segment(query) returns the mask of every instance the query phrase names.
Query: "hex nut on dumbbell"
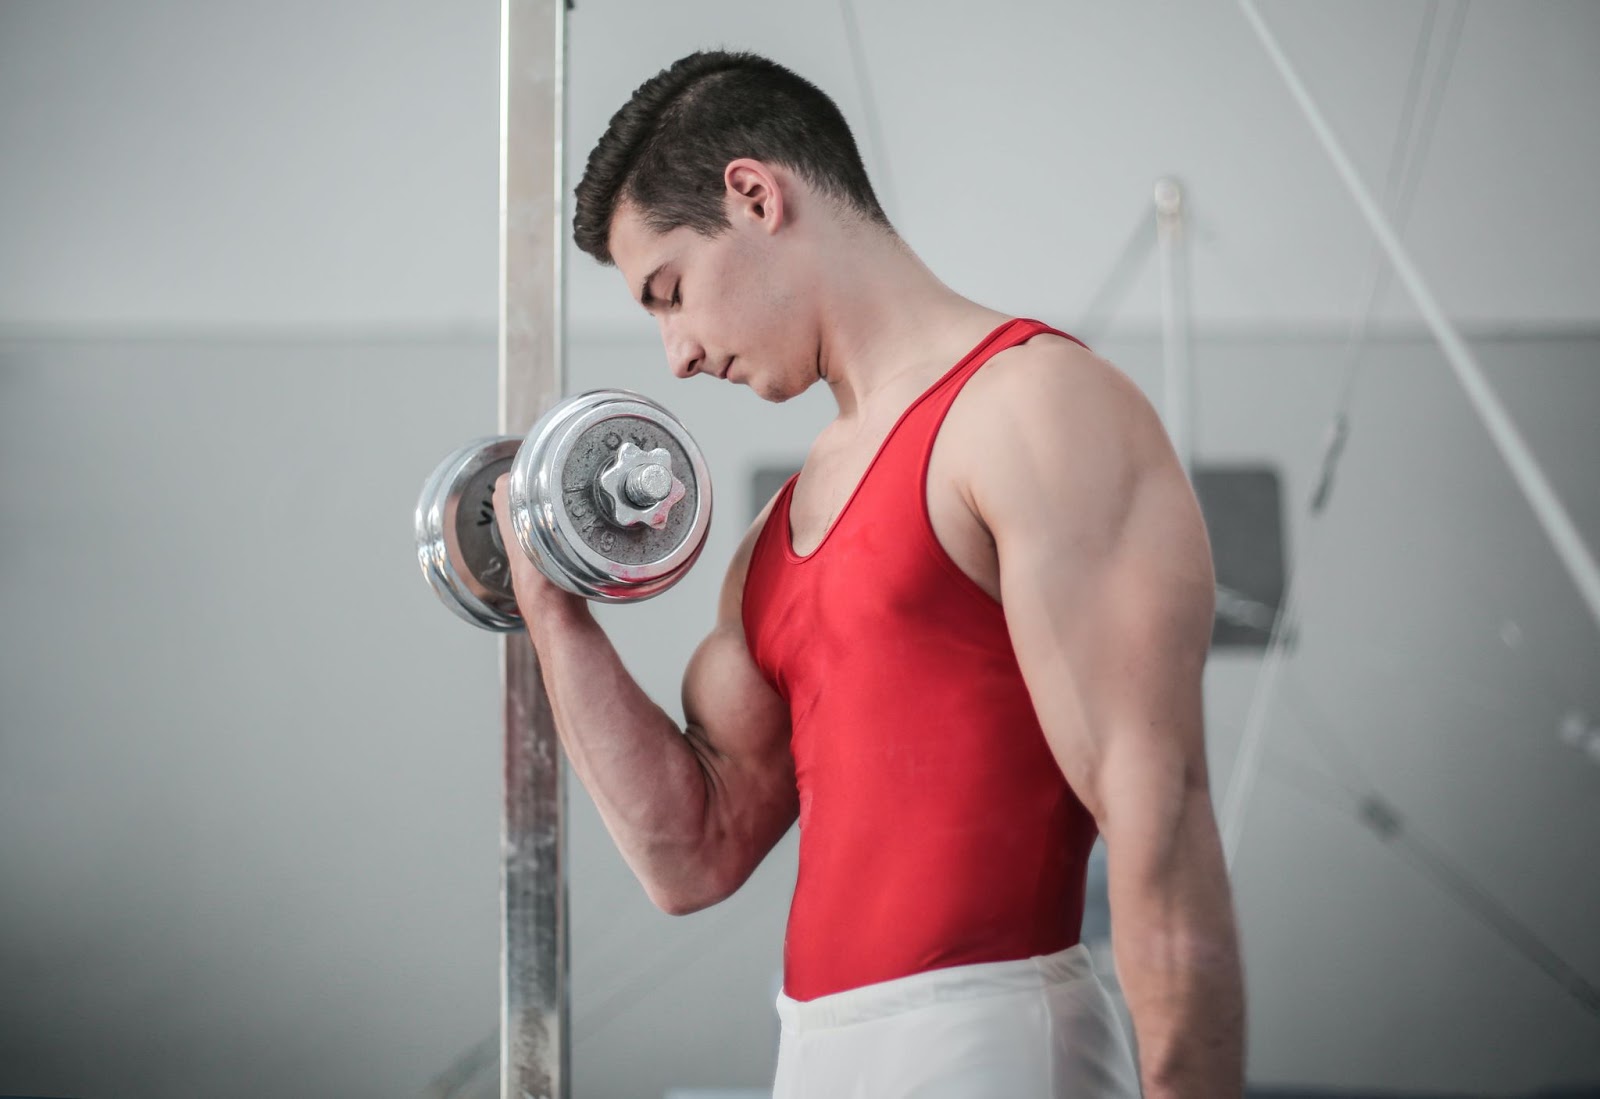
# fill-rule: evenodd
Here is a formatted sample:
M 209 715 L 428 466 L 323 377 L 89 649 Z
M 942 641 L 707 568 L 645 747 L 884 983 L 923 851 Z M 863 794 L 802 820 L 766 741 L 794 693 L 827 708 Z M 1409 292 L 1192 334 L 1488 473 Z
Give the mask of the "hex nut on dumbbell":
M 687 489 L 673 474 L 670 452 L 662 446 L 646 452 L 631 442 L 622 442 L 614 460 L 598 476 L 599 496 L 606 509 L 606 518 L 619 527 L 628 527 L 641 523 L 659 530 L 666 524 L 672 508 L 686 495 Z
M 419 559 L 431 586 L 454 612 L 473 624 L 501 632 L 522 628 L 491 502 L 494 480 L 509 468 L 511 521 L 520 547 L 551 582 L 578 595 L 604 602 L 637 601 L 661 593 L 686 574 L 703 548 L 711 513 L 711 485 L 702 453 L 679 421 L 657 403 L 625 390 L 602 390 L 571 398 L 551 408 L 521 443 L 513 437 L 480 439 L 449 456 L 426 481 L 417 509 L 416 530 Z

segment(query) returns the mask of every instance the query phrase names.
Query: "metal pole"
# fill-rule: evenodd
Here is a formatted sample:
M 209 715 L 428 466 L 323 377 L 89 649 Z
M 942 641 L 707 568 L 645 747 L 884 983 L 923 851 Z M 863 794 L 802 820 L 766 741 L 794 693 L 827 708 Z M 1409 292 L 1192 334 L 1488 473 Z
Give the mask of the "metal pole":
M 1181 186 L 1176 179 L 1164 178 L 1156 182 L 1154 194 L 1158 244 L 1163 324 L 1164 400 L 1163 415 L 1171 442 L 1185 470 L 1192 471 L 1193 427 L 1192 382 L 1192 318 L 1186 206 Z
M 533 647 L 525 634 L 511 634 L 502 639 L 504 758 L 501 894 L 500 1096 L 504 1099 L 566 1099 L 570 1095 L 569 966 L 567 897 L 565 887 L 565 798 L 563 760 Z M 562 392 L 565 355 L 563 312 L 563 129 L 565 98 L 566 0 L 502 0 L 500 197 L 499 424 L 503 434 L 524 434 Z

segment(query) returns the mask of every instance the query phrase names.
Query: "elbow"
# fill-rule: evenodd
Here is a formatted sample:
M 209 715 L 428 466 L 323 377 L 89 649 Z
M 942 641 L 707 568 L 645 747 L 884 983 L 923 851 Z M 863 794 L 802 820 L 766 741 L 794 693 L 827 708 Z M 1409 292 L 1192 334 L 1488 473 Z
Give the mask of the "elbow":
M 689 867 L 679 866 L 678 872 L 669 876 L 660 875 L 644 880 L 647 896 L 658 909 L 671 916 L 684 916 L 706 909 L 724 900 L 737 889 L 743 878 L 734 878 L 713 866 L 702 863 Z
M 651 900 L 659 910 L 670 916 L 686 916 L 702 910 L 717 903 L 717 899 L 706 897 L 702 898 L 674 895 L 652 895 Z
M 777 837 L 765 840 L 740 833 L 718 832 L 689 848 L 679 848 L 671 859 L 656 862 L 657 873 L 641 879 L 653 904 L 666 914 L 677 916 L 692 914 L 720 903 L 734 894 L 749 878 Z
M 732 891 L 710 888 L 691 889 L 682 887 L 670 888 L 658 887 L 647 888 L 647 894 L 652 903 L 661 911 L 670 916 L 684 916 L 707 909 L 725 899 Z
M 676 916 L 686 915 L 695 910 L 690 905 L 686 897 L 657 887 L 652 887 L 646 882 L 646 894 L 651 903 L 659 910 L 667 915 Z

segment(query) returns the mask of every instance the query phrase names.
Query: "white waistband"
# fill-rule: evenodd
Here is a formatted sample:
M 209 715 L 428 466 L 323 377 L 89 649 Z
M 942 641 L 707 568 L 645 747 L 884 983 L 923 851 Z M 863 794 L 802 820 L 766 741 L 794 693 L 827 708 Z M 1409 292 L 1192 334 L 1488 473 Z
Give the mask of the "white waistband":
M 1095 977 L 1088 947 L 1081 943 L 1057 953 L 1016 960 L 941 968 L 799 1002 L 780 992 L 776 1005 L 782 1026 L 793 1031 L 843 1026 L 940 1003 L 1041 988 Z

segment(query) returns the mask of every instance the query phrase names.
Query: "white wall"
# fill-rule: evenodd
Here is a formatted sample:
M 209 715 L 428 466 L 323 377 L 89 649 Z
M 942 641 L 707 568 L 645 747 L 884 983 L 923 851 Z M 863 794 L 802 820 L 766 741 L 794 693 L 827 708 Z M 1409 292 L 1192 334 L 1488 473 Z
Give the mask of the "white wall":
M 34 328 L 492 329 L 495 305 L 498 5 L 491 0 L 255 4 L 158 0 L 129 5 L 70 0 L 5 0 L 0 22 L 0 326 Z M 1360 304 L 1371 239 L 1235 5 L 995 0 L 975 27 L 970 4 L 941 0 L 875 0 L 855 7 L 886 148 L 866 150 L 872 167 L 889 169 L 888 211 L 931 263 L 963 290 L 1021 313 L 1077 316 L 1119 254 L 1159 175 L 1175 171 L 1188 182 L 1199 221 L 1195 305 L 1205 323 L 1342 325 Z M 1578 0 L 1472 7 L 1423 171 L 1408 239 L 1445 305 L 1462 321 L 1486 326 L 1567 324 L 1600 321 L 1600 220 L 1587 215 L 1583 183 L 1600 173 L 1600 135 L 1590 109 L 1600 98 L 1600 7 Z M 798 4 L 782 19 L 769 6 L 720 0 L 664 4 L 580 0 L 571 17 L 570 180 L 609 117 L 639 82 L 687 51 L 716 45 L 762 49 L 822 84 L 863 134 L 867 117 L 835 3 Z M 1374 188 L 1384 182 L 1425 5 L 1416 0 L 1261 5 Z M 571 314 L 577 327 L 644 334 L 648 323 L 586 259 L 573 264 Z M 1148 278 L 1128 306 L 1130 322 L 1154 322 L 1160 300 Z

